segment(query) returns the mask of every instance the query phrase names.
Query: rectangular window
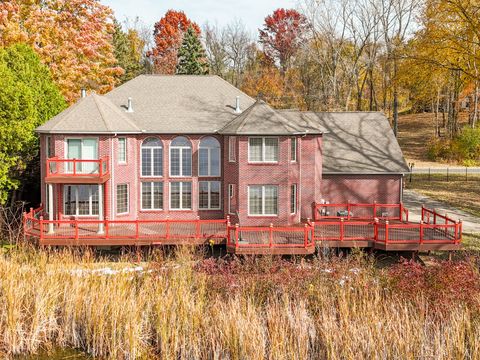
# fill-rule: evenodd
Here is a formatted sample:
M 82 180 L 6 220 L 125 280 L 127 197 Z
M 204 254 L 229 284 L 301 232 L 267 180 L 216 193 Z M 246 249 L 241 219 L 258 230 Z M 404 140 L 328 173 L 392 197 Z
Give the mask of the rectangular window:
M 297 186 L 296 184 L 292 184 L 291 186 L 290 203 L 290 210 L 291 214 L 295 214 L 297 211 Z
M 230 136 L 229 139 L 229 162 L 235 162 L 236 160 L 236 137 Z
M 228 191 L 228 204 L 229 214 L 233 214 L 235 212 L 234 203 L 235 189 L 235 185 L 233 184 L 229 184 Z
M 199 209 L 208 210 L 220 210 L 220 193 L 221 183 L 218 181 L 199 181 Z
M 192 210 L 192 182 L 170 182 L 170 209 L 175 210 Z
M 142 192 L 141 201 L 141 206 L 142 210 L 163 210 L 163 182 L 141 182 L 141 194 Z
M 65 215 L 76 216 L 84 215 L 87 216 L 99 215 L 99 206 L 98 185 L 64 185 L 64 211 Z
M 163 147 L 146 147 L 141 149 L 142 162 L 141 165 L 141 175 L 144 177 L 159 177 L 163 176 Z
M 116 210 L 117 214 L 124 214 L 129 213 L 129 197 L 128 184 L 117 184 L 116 191 Z
M 279 146 L 278 138 L 262 137 L 250 137 L 249 140 L 249 145 L 248 158 L 249 162 L 273 163 L 278 162 Z
M 297 160 L 297 138 L 293 137 L 291 139 L 291 143 L 290 158 L 291 162 L 296 162 Z
M 51 136 L 46 136 L 45 151 L 46 157 L 47 159 L 51 157 L 52 155 L 52 143 Z
M 127 139 L 123 137 L 122 138 L 118 138 L 118 163 L 126 163 L 127 161 Z
M 249 186 L 248 190 L 249 194 L 249 215 L 278 216 L 278 186 L 270 185 L 256 185 L 254 186 Z
M 180 177 L 187 177 L 192 176 L 192 153 L 191 148 L 185 147 L 179 148 L 181 147 L 170 147 L 170 175 Z
M 67 146 L 67 159 L 94 160 L 98 160 L 98 143 L 97 139 L 93 138 L 72 138 L 66 140 Z M 76 172 L 85 174 L 92 173 L 98 173 L 98 163 L 94 162 L 78 162 L 76 165 Z M 73 173 L 73 162 L 68 162 L 68 171 Z

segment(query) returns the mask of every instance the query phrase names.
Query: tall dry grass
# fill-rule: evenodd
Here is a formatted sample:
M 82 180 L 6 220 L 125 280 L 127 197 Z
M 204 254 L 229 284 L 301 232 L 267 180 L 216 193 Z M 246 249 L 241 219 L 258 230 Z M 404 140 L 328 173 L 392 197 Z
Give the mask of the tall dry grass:
M 398 271 L 393 274 L 375 268 L 371 261 L 363 259 L 338 260 L 284 261 L 266 258 L 241 261 L 203 260 L 184 248 L 171 257 L 153 255 L 142 271 L 131 271 L 134 265 L 126 258 L 110 263 L 87 252 L 59 251 L 43 251 L 24 247 L 0 255 L 0 355 L 8 357 L 15 354 L 34 353 L 41 349 L 78 348 L 98 357 L 121 359 L 151 358 L 172 359 L 401 359 L 459 359 L 480 357 L 480 313 L 476 301 L 445 302 L 437 307 L 430 293 L 403 291 Z M 118 272 L 102 269 L 107 265 Z

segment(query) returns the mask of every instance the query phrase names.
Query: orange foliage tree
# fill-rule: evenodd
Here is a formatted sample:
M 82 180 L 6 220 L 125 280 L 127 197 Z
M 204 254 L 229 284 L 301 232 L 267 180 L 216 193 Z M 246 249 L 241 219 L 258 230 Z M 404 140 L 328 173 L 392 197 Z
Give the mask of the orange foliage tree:
M 154 72 L 162 74 L 175 74 L 177 62 L 177 54 L 182 42 L 183 35 L 191 26 L 199 37 L 201 32 L 199 26 L 188 18 L 185 13 L 181 11 L 170 10 L 155 24 L 154 31 L 154 35 L 155 47 L 149 52 L 149 56 L 152 58 L 154 65 Z
M 118 76 L 122 74 L 123 70 L 115 65 L 116 61 L 114 56 L 112 43 L 113 25 L 113 15 L 110 8 L 101 4 L 98 0 L 48 0 L 40 1 L 18 0 L 5 0 L 0 3 L 0 46 L 4 47 L 17 42 L 25 42 L 31 44 L 42 60 L 51 70 L 54 80 L 67 100 L 71 103 L 78 98 L 80 88 L 85 87 L 103 93 L 112 89 Z

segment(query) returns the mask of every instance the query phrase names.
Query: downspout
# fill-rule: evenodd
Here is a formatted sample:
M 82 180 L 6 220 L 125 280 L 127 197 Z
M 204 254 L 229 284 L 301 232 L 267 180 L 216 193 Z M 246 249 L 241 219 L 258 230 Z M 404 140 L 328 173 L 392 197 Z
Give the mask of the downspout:
M 110 197 L 110 220 L 114 221 L 114 202 L 115 204 L 114 197 L 115 180 L 114 161 L 113 139 L 117 135 L 115 134 L 114 133 L 114 137 L 110 137 L 110 168 L 111 176 Z

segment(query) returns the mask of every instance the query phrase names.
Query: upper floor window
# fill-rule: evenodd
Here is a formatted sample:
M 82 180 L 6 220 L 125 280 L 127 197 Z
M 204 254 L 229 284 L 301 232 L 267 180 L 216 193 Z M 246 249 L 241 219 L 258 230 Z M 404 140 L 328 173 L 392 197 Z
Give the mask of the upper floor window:
M 216 138 L 212 137 L 206 137 L 201 139 L 199 149 L 199 176 L 220 176 L 220 144 Z
M 46 158 L 50 158 L 52 155 L 52 140 L 51 136 L 46 136 L 46 140 L 45 147 Z
M 161 142 L 159 139 L 150 137 L 144 140 L 141 146 L 141 175 L 145 177 L 159 177 L 163 176 L 163 147 Z
M 290 158 L 291 162 L 296 162 L 297 160 L 297 138 L 295 137 L 293 137 L 289 140 L 291 141 L 290 143 L 291 147 L 290 152 Z
M 180 136 L 173 139 L 170 145 L 170 176 L 185 177 L 192 176 L 192 147 L 190 141 L 185 137 Z
M 278 138 L 268 137 L 249 137 L 248 162 L 273 163 L 278 162 L 279 148 L 279 143 Z
M 229 137 L 229 162 L 235 162 L 236 160 L 236 137 L 230 136 Z
M 66 139 L 67 155 L 67 159 L 90 160 L 94 160 L 98 159 L 98 138 L 70 138 Z M 97 173 L 99 169 L 98 168 L 98 163 L 94 162 L 77 162 L 76 165 L 76 169 L 75 169 L 77 173 Z M 68 163 L 68 172 L 73 172 L 74 168 L 74 161 Z
M 118 163 L 126 163 L 127 159 L 127 139 L 124 137 L 120 137 L 122 138 L 118 138 Z

